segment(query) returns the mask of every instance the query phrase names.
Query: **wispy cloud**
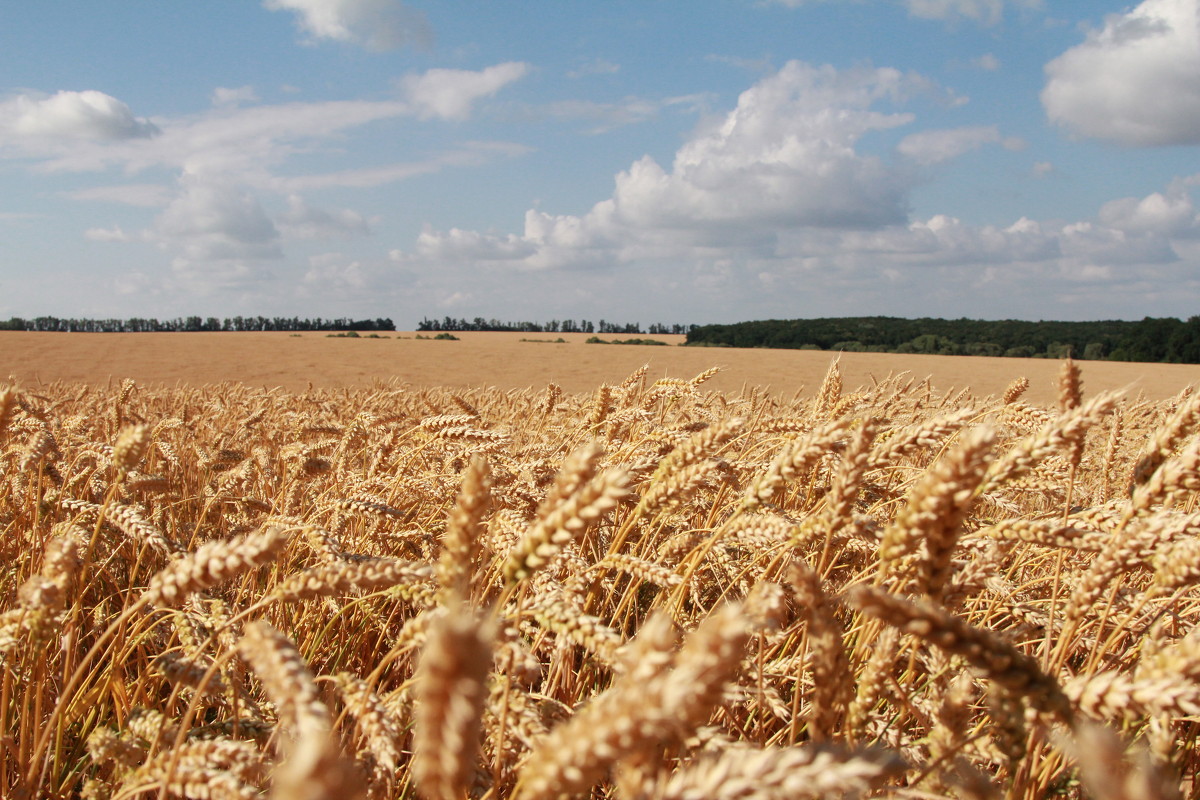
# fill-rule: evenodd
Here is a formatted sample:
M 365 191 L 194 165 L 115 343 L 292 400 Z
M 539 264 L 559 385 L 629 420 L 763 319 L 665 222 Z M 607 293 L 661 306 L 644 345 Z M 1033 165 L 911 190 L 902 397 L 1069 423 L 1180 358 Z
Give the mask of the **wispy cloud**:
M 118 204 L 148 208 L 165 206 L 170 200 L 172 193 L 171 187 L 161 184 L 139 183 L 95 187 L 67 192 L 65 196 L 75 200 Z
M 299 195 L 290 195 L 287 200 L 287 210 L 277 217 L 276 221 L 280 229 L 293 237 L 301 239 L 322 239 L 369 235 L 371 231 L 369 221 L 361 214 L 350 209 L 329 210 L 312 206 Z
M 538 104 L 522 104 L 512 105 L 507 108 L 507 117 L 525 122 L 535 122 L 549 119 L 583 122 L 586 126 L 582 131 L 589 135 L 603 134 L 622 127 L 644 123 L 658 118 L 665 109 L 675 109 L 688 114 L 706 113 L 715 97 L 707 92 L 689 95 L 658 98 L 630 96 L 614 101 L 598 101 L 582 99 L 573 99 L 554 101 Z
M 420 74 L 407 75 L 398 82 L 403 95 L 411 104 L 417 116 L 421 119 L 437 118 L 449 120 L 466 120 L 470 115 L 474 104 L 480 99 L 494 95 L 502 88 L 524 76 L 531 69 L 525 62 L 506 62 L 477 71 L 454 69 L 432 69 Z
M 986 27 L 997 25 L 1003 19 L 1006 7 L 1013 7 L 1020 11 L 1040 9 L 1042 5 L 1042 0 L 893 0 L 903 5 L 911 16 L 922 19 L 951 21 L 970 20 Z M 792 8 L 832 1 L 833 0 L 765 0 L 765 4 L 776 4 Z
M 217 106 L 236 106 L 244 104 L 258 102 L 259 98 L 253 87 L 249 85 L 235 88 L 218 87 L 212 91 L 212 105 Z
M 964 19 L 972 20 L 987 26 L 998 24 L 1002 18 L 1004 9 L 1004 0 L 905 0 L 905 4 L 910 14 L 919 18 L 943 20 Z
M 1014 137 L 1003 137 L 996 126 L 974 126 L 950 129 L 928 129 L 906 136 L 897 146 L 897 152 L 919 164 L 926 166 L 954 159 L 966 153 L 990 144 L 999 144 L 1010 150 L 1020 150 L 1026 145 L 1023 141 Z
M 38 169 L 51 172 L 77 172 L 98 171 L 116 166 L 133 174 L 156 166 L 195 172 L 234 172 L 249 174 L 261 172 L 265 166 L 281 163 L 289 154 L 369 122 L 412 114 L 411 105 L 399 100 L 377 101 L 337 101 L 254 106 L 246 108 L 214 108 L 196 115 L 153 119 L 153 136 L 128 136 L 116 138 L 97 134 L 72 138 L 32 136 L 20 130 L 0 125 L 0 151 L 32 160 Z M 87 126 L 75 126 L 76 131 L 91 132 Z M 20 105 L 22 98 L 9 104 Z
M 713 63 L 723 64 L 753 73 L 765 73 L 773 68 L 772 58 L 765 55 L 759 58 L 749 58 L 719 54 L 706 54 L 704 60 Z
M 273 177 L 266 183 L 272 190 L 288 193 L 308 191 L 333 187 L 367 188 L 402 181 L 418 176 L 436 173 L 448 167 L 464 167 L 482 164 L 492 159 L 516 157 L 532 152 L 532 147 L 506 142 L 464 142 L 460 146 L 421 160 L 388 164 L 357 169 L 283 177 Z
M 614 75 L 620 71 L 620 65 L 606 59 L 600 58 L 593 58 L 566 73 L 568 78 L 576 79 L 596 75 Z
M 111 229 L 99 228 L 90 228 L 84 232 L 84 236 L 88 241 L 103 242 L 126 242 L 133 241 L 135 237 L 130 236 L 121 227 L 117 226 Z
M 972 64 L 978 68 L 989 72 L 996 71 L 1000 68 L 1001 64 L 1000 60 L 993 53 L 986 53 L 972 60 Z
M 62 92 L 50 97 L 27 93 L 0 102 L 0 157 L 30 158 L 38 169 L 54 172 L 84 172 L 119 167 L 133 174 L 157 166 L 197 173 L 235 174 L 246 181 L 298 153 L 306 152 L 368 123 L 405 117 L 465 120 L 480 99 L 493 95 L 528 72 L 527 64 L 510 62 L 478 70 L 432 70 L 407 76 L 400 81 L 403 99 L 322 101 L 241 106 L 228 101 L 198 114 L 176 117 L 137 118 L 125 103 L 98 92 Z M 231 89 L 225 100 L 250 101 L 249 92 Z
M 40 218 L 43 215 L 24 212 L 0 212 L 0 223 L 7 223 L 11 224 L 28 222 L 28 221 Z

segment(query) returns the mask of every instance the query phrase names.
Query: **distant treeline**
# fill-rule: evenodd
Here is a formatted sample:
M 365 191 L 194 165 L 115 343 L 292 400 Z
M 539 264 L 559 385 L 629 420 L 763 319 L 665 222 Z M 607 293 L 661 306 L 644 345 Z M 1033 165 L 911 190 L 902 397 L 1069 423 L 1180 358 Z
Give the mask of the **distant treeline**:
M 84 319 L 43 316 L 30 319 L 14 317 L 5 322 L 0 320 L 0 330 L 67 332 L 187 332 L 220 331 L 394 331 L 395 327 L 391 318 L 380 318 L 372 320 L 287 318 L 247 317 L 238 316 L 222 319 L 194 316 L 164 320 L 151 318 L 107 319 Z
M 1173 318 L 1145 318 L 1139 321 L 1098 321 L 1086 322 L 948 319 L 876 317 L 833 318 L 752 321 L 725 325 L 694 326 L 687 334 L 688 345 L 958 355 L 1063 358 L 1070 353 L 1075 359 L 1180 363 L 1200 363 L 1200 315 L 1184 321 Z
M 497 331 L 551 333 L 652 334 L 685 334 L 698 326 L 677 324 L 669 325 L 654 322 L 644 331 L 639 323 L 618 324 L 601 319 L 596 325 L 587 320 L 552 320 L 546 323 L 528 322 L 506 322 L 495 319 L 484 319 L 478 316 L 472 320 L 452 318 L 448 316 L 440 320 L 422 319 L 417 327 L 417 331 Z

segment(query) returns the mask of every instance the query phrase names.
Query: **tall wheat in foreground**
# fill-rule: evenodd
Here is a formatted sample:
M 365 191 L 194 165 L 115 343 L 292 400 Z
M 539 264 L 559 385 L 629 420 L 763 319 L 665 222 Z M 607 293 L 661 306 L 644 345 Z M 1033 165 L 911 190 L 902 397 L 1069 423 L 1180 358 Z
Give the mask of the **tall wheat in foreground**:
M 1019 375 L 1002 397 L 945 396 L 900 374 L 851 391 L 835 363 L 814 396 L 787 400 L 752 386 L 737 395 L 706 390 L 714 369 L 688 379 L 613 375 L 594 392 L 568 396 L 553 384 L 523 392 L 396 387 L 289 394 L 232 385 L 163 390 L 124 381 L 112 392 L 68 385 L 0 387 L 0 796 L 16 798 L 424 798 L 428 800 L 875 797 L 912 798 L 1199 797 L 1200 639 L 1200 394 L 1190 390 L 1164 403 L 1082 391 L 1087 364 L 1065 363 L 1054 408 L 1025 404 Z

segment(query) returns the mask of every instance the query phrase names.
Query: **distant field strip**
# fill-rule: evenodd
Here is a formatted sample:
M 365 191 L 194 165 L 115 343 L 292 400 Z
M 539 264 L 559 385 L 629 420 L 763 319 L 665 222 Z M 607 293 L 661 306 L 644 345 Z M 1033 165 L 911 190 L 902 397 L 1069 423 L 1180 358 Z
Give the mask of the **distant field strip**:
M 723 368 L 711 385 L 722 391 L 740 391 L 743 386 L 760 386 L 779 396 L 814 393 L 835 354 L 809 351 L 588 345 L 588 334 L 560 334 L 566 343 L 520 341 L 528 334 L 459 332 L 460 341 L 417 340 L 414 333 L 379 334 L 390 338 L 330 338 L 322 333 L 164 333 L 140 334 L 31 333 L 0 331 L 0 376 L 30 387 L 59 380 L 104 385 L 129 377 L 147 385 L 198 385 L 231 381 L 297 391 L 308 388 L 368 387 L 377 381 L 464 388 L 490 386 L 502 389 L 543 388 L 552 381 L 568 392 L 585 392 L 647 364 L 650 378 L 698 373 L 715 364 Z M 1000 394 L 1015 375 L 1031 379 L 1028 397 L 1038 402 L 1053 402 L 1057 363 L 1053 360 L 848 353 L 841 355 L 840 366 L 847 387 L 870 386 L 902 371 L 945 392 L 970 387 L 976 395 Z M 1200 366 L 1089 361 L 1081 364 L 1089 391 L 1131 387 L 1132 394 L 1161 400 L 1200 380 Z M 684 337 L 657 334 L 654 338 L 677 345 Z

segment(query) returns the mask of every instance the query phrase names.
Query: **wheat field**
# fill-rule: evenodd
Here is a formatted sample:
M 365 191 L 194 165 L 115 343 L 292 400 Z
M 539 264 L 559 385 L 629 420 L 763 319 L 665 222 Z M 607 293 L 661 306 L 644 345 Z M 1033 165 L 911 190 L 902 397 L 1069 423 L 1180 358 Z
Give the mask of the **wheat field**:
M 968 386 L 978 394 L 1001 394 L 1015 375 L 1028 378 L 1027 402 L 1055 404 L 1058 366 L 1053 360 L 819 351 L 757 348 L 648 347 L 586 344 L 587 334 L 534 334 L 495 332 L 456 332 L 461 341 L 418 341 L 416 332 L 385 333 L 381 339 L 331 337 L 321 333 L 249 332 L 193 333 L 68 333 L 0 331 L 0 381 L 32 389 L 57 382 L 112 388 L 128 377 L 143 387 L 192 386 L 232 382 L 299 393 L 312 389 L 369 389 L 380 381 L 420 387 L 525 389 L 555 383 L 571 394 L 592 393 L 600 383 L 618 381 L 645 364 L 647 379 L 695 375 L 716 365 L 722 368 L 705 387 L 738 394 L 748 385 L 779 395 L 812 394 L 819 386 L 833 357 L 838 357 L 843 381 L 850 387 L 875 383 L 903 370 L 949 394 Z M 1089 361 L 1082 363 L 1091 392 L 1120 388 L 1133 397 L 1165 399 L 1200 381 L 1200 365 Z M 684 341 L 682 336 L 656 336 L 672 345 Z
M 1001 395 L 944 394 L 904 373 L 845 388 L 837 361 L 812 395 L 787 399 L 760 389 L 710 390 L 713 372 L 654 380 L 642 369 L 586 392 L 377 386 L 284 392 L 230 383 L 199 388 L 57 383 L 0 389 L 0 518 L 4 566 L 0 605 L 0 795 L 15 798 L 558 798 L 1042 797 L 1195 798 L 1200 697 L 1200 634 L 1195 634 L 1200 568 L 1200 393 L 1188 389 L 1165 401 L 1083 389 L 1077 364 L 1061 363 L 1055 403 L 1026 403 L 1027 380 L 1016 378 Z

